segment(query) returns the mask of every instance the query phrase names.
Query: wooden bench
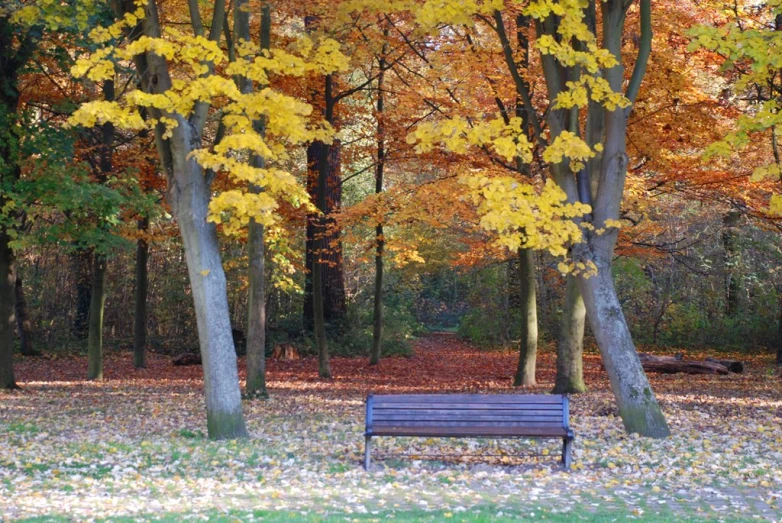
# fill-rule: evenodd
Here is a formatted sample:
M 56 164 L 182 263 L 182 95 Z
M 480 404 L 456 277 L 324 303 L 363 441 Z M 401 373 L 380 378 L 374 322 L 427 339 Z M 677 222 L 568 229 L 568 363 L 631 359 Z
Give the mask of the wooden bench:
M 412 395 L 370 395 L 366 402 L 366 420 L 364 469 L 369 470 L 371 454 L 371 438 L 378 436 L 445 437 L 496 437 L 562 438 L 563 442 L 562 461 L 566 470 L 570 468 L 572 442 L 575 434 L 569 427 L 569 408 L 568 397 L 564 395 L 528 395 L 454 394 L 416 394 Z

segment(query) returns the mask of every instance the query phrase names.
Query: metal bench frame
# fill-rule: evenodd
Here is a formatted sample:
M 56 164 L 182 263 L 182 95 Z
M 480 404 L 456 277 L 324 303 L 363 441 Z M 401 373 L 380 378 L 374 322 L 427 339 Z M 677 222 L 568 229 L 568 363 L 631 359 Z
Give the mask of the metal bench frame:
M 554 438 L 563 439 L 562 462 L 566 470 L 570 469 L 574 433 L 569 426 L 569 401 L 567 395 L 514 395 L 464 394 L 414 394 L 410 395 L 368 395 L 366 402 L 366 422 L 364 468 L 369 471 L 371 456 L 371 438 L 379 436 L 434 437 L 484 437 L 507 438 L 511 437 Z

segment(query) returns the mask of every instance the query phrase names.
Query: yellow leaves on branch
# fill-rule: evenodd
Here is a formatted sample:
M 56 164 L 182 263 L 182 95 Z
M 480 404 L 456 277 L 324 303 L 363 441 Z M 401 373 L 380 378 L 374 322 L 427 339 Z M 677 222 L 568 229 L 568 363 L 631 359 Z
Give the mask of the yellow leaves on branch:
M 244 77 L 262 86 L 268 84 L 268 74 L 302 76 L 310 72 L 325 74 L 348 69 L 348 59 L 340 52 L 338 43 L 330 38 L 314 42 L 305 36 L 292 45 L 293 51 L 276 49 L 262 51 L 252 43 L 240 42 L 237 59 L 225 68 L 225 76 L 212 73 L 210 66 L 227 61 L 227 57 L 217 43 L 202 37 L 186 35 L 168 28 L 163 38 L 141 37 L 121 47 L 103 46 L 89 56 L 78 59 L 72 70 L 73 76 L 86 76 L 96 82 L 115 78 L 115 63 L 129 61 L 139 54 L 152 53 L 163 57 L 176 68 L 177 74 L 171 79 L 171 88 L 161 93 L 149 93 L 136 89 L 115 102 L 97 101 L 82 105 L 70 119 L 70 124 L 90 127 L 107 122 L 133 130 L 163 126 L 163 138 L 169 137 L 176 126 L 184 123 L 198 103 L 221 104 L 225 136 L 211 149 L 197 149 L 191 155 L 203 168 L 225 172 L 239 187 L 215 196 L 210 205 L 210 220 L 223 223 L 226 234 L 240 234 L 251 219 L 268 226 L 274 223 L 274 213 L 283 199 L 295 206 L 310 205 L 307 193 L 292 174 L 269 165 L 287 159 L 287 148 L 314 140 L 331 141 L 334 132 L 327 123 L 310 123 L 311 106 L 297 99 L 268 88 L 242 93 L 232 77 Z M 102 45 L 119 35 L 143 16 L 142 8 L 109 27 L 94 30 L 91 36 Z M 153 109 L 146 120 L 141 117 L 141 111 Z M 263 132 L 258 132 L 258 122 L 263 122 Z
M 602 77 L 595 75 L 584 75 L 577 81 L 567 81 L 565 90 L 558 93 L 554 106 L 555 109 L 568 109 L 572 107 L 586 107 L 590 99 L 601 104 L 610 111 L 616 110 L 618 107 L 625 108 L 631 105 L 630 101 L 620 93 L 613 91 L 607 81 Z
M 542 157 L 545 161 L 551 164 L 557 164 L 562 162 L 566 158 L 570 159 L 570 169 L 575 172 L 584 168 L 584 162 L 593 157 L 602 150 L 602 144 L 596 144 L 594 152 L 586 142 L 574 133 L 567 131 L 562 131 L 544 151 Z
M 567 256 L 567 246 L 582 239 L 582 231 L 573 220 L 590 212 L 590 206 L 580 203 L 567 203 L 565 193 L 552 181 L 548 180 L 538 193 L 533 185 L 522 183 L 511 177 L 490 178 L 483 176 L 473 176 L 462 179 L 468 188 L 481 218 L 480 225 L 486 230 L 495 233 L 497 237 L 497 243 L 513 251 L 522 248 L 549 251 L 553 256 Z
M 3 1 L 0 7 L 0 17 L 8 16 L 13 25 L 28 27 L 40 25 L 51 31 L 56 31 L 62 28 L 73 28 L 83 31 L 89 27 L 90 19 L 97 11 L 97 3 L 93 0 L 81 0 L 74 2 L 62 2 L 55 0 L 35 0 L 24 5 L 20 3 Z
M 528 140 L 526 134 L 522 128 L 522 120 L 518 117 L 512 117 L 507 125 L 500 117 L 486 121 L 471 122 L 464 117 L 456 117 L 436 122 L 426 122 L 419 125 L 407 138 L 407 143 L 416 144 L 416 150 L 421 153 L 430 151 L 436 146 L 440 146 L 449 151 L 462 154 L 467 153 L 471 147 L 487 147 L 510 162 L 518 156 L 526 163 L 532 162 L 532 145 Z

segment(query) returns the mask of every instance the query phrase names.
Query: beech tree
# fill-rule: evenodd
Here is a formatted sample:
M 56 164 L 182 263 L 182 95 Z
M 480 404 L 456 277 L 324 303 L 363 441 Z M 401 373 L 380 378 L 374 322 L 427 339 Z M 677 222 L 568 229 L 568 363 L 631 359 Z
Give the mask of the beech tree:
M 536 31 L 535 46 L 539 53 L 550 109 L 547 113 L 547 135 L 538 117 L 531 118 L 532 135 L 529 140 L 520 127 L 501 129 L 512 137 L 513 155 L 530 162 L 533 143 L 543 147 L 541 158 L 547 162 L 560 192 L 549 196 L 575 206 L 575 221 L 580 231 L 562 268 L 573 274 L 584 302 L 587 316 L 601 352 L 626 430 L 653 437 L 666 437 L 669 430 L 639 360 L 613 284 L 611 266 L 616 242 L 628 160 L 626 145 L 627 120 L 644 76 L 651 47 L 651 3 L 647 0 L 640 1 L 640 43 L 632 74 L 625 90 L 622 43 L 627 12 L 633 2 L 613 0 L 600 3 L 602 26 L 597 32 L 597 2 L 564 1 L 558 2 L 531 2 L 524 7 L 509 1 L 503 7 L 513 13 L 518 11 L 534 20 Z M 529 92 L 517 71 L 512 51 L 502 37 L 505 21 L 495 4 L 460 6 L 446 2 L 428 2 L 419 14 L 419 22 L 428 29 L 444 23 L 473 25 L 477 18 L 498 34 L 509 72 L 526 111 L 536 116 Z M 535 247 L 536 234 L 527 224 L 533 224 L 527 202 L 534 191 L 519 199 L 507 197 L 516 181 L 508 181 L 498 200 L 487 198 L 483 225 L 496 232 L 508 247 Z M 505 134 L 494 135 L 478 132 L 479 124 L 452 120 L 419 126 L 412 136 L 422 150 L 440 142 L 452 149 L 458 149 L 466 144 L 503 146 Z M 490 196 L 493 190 L 483 192 L 484 197 Z M 501 180 L 483 185 L 501 184 Z

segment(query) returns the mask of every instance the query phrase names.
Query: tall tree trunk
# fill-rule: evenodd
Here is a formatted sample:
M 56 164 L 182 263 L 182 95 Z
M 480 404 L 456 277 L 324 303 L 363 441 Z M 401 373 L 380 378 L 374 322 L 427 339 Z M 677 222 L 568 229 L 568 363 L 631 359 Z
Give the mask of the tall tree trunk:
M 103 321 L 106 292 L 105 282 L 107 267 L 107 256 L 96 254 L 94 259 L 92 285 L 92 292 L 90 308 L 88 344 L 88 373 L 87 378 L 91 380 L 103 380 Z
M 583 376 L 583 342 L 586 313 L 583 299 L 579 291 L 577 282 L 573 276 L 567 276 L 566 291 L 558 341 L 557 342 L 557 359 L 555 385 L 552 393 L 566 394 L 581 393 L 587 390 Z
M 738 236 L 737 229 L 741 215 L 738 211 L 730 210 L 723 218 L 722 241 L 724 250 L 723 257 L 725 276 L 725 314 L 729 317 L 734 317 L 740 312 L 740 299 L 742 287 L 740 268 L 740 249 L 738 244 L 739 240 Z
M 264 226 L 251 218 L 248 230 L 248 256 L 249 260 L 248 275 L 249 282 L 248 299 L 246 378 L 245 395 L 249 397 L 268 397 L 265 372 L 266 305 Z M 246 9 L 246 0 L 238 0 L 234 11 L 236 40 L 250 40 L 249 19 L 249 13 Z M 271 12 L 269 3 L 263 3 L 262 11 L 260 42 L 261 49 L 270 49 L 271 27 Z M 259 156 L 254 156 L 251 161 L 254 167 L 260 168 L 264 167 L 264 159 Z M 253 122 L 258 133 L 264 135 L 264 122 Z M 246 79 L 240 87 L 246 93 L 254 88 Z M 261 188 L 253 185 L 249 190 L 254 193 L 259 193 Z
M 107 267 L 107 252 L 95 252 L 93 264 L 92 293 L 90 304 L 88 341 L 88 380 L 103 380 L 103 319 L 106 293 L 105 282 Z M 113 144 L 115 131 L 112 123 L 108 122 L 103 124 L 101 129 L 102 133 L 100 151 L 99 172 L 97 177 L 98 183 L 105 184 L 113 168 Z M 103 82 L 103 91 L 104 99 L 109 102 L 114 100 L 114 80 L 108 80 Z M 104 224 L 99 222 L 98 227 L 103 228 Z
M 135 306 L 134 329 L 134 368 L 146 368 L 147 332 L 147 305 L 148 283 L 148 261 L 149 247 L 147 239 L 143 236 L 137 240 L 136 271 Z M 145 217 L 138 221 L 138 227 L 144 236 L 149 230 L 149 218 Z
M 156 129 L 156 143 L 168 183 L 167 196 L 182 236 L 195 309 L 203 367 L 208 434 L 211 439 L 223 439 L 247 436 L 242 407 L 236 356 L 233 344 L 225 276 L 221 260 L 216 225 L 208 220 L 208 207 L 212 193 L 210 185 L 211 179 L 191 155 L 192 151 L 201 146 L 203 127 L 208 107 L 198 106 L 188 119 L 177 113 L 161 113 L 156 110 L 152 111 L 153 117 L 165 116 L 176 121 L 169 138 L 164 138 L 160 125 Z M 164 93 L 172 87 L 166 58 L 151 52 L 133 58 L 145 91 L 154 94 Z M 159 39 L 161 32 L 156 2 L 148 0 L 145 9 L 147 15 L 141 22 L 141 32 L 131 32 Z M 222 32 L 225 2 L 216 0 L 215 13 L 209 39 L 217 40 Z M 131 12 L 136 9 L 133 0 L 123 0 L 124 11 Z
M 776 362 L 778 365 L 782 365 L 782 294 L 778 292 L 778 298 L 779 314 L 778 318 L 779 322 L 778 327 L 779 338 L 777 343 Z
M 383 258 L 385 241 L 384 236 L 383 223 L 376 223 L 376 237 L 375 270 L 373 320 L 373 338 L 370 359 L 370 364 L 375 365 L 380 363 L 382 342 L 383 320 L 383 276 L 384 262 Z M 379 60 L 379 72 L 378 76 L 376 113 L 377 123 L 377 153 L 375 175 L 375 193 L 380 195 L 383 191 L 383 179 L 386 153 L 385 142 L 385 132 L 384 111 L 385 107 L 384 86 L 384 73 L 387 66 L 386 58 L 387 44 L 384 43 Z M 387 38 L 389 31 L 386 25 L 382 34 Z
M 73 268 L 75 275 L 75 286 L 76 294 L 75 315 L 72 327 L 72 332 L 75 338 L 82 340 L 87 339 L 89 326 L 88 324 L 91 299 L 91 283 L 93 271 L 92 267 L 93 263 L 93 252 L 89 249 L 81 248 L 77 248 L 72 255 Z
M 21 178 L 21 170 L 19 152 L 19 130 L 20 122 L 18 113 L 20 96 L 18 81 L 19 73 L 31 59 L 41 35 L 40 28 L 32 28 L 23 35 L 17 34 L 7 15 L 0 18 L 0 180 L 4 189 L 0 194 L 0 207 L 5 208 L 8 197 L 5 191 L 12 190 L 16 181 Z M 15 256 L 11 244 L 14 233 L 12 225 L 7 224 L 0 227 L 0 389 L 18 389 L 13 370 L 15 282 L 14 272 Z M 14 45 L 17 39 L 23 43 L 18 46 Z
M 317 200 L 321 170 L 325 169 L 325 201 L 321 226 L 315 224 L 318 218 L 313 214 L 308 217 L 306 232 L 306 245 L 305 262 L 309 272 L 305 282 L 304 323 L 308 329 L 313 326 L 314 306 L 312 273 L 315 260 L 321 260 L 322 287 L 324 307 L 324 317 L 327 322 L 338 320 L 344 317 L 346 310 L 346 303 L 344 279 L 344 267 L 342 251 L 341 233 L 331 215 L 341 209 L 341 143 L 335 140 L 331 145 L 316 141 L 309 145 L 307 149 L 308 175 L 308 192 L 313 200 Z M 320 255 L 315 256 L 316 231 L 320 226 L 322 231 Z M 325 165 L 321 158 L 326 155 Z
M 16 266 L 15 289 L 15 312 L 17 332 L 20 340 L 20 353 L 26 356 L 39 356 L 41 353 L 33 348 L 32 331 L 31 324 L 25 298 L 22 278 L 18 268 Z
M 538 332 L 536 293 L 536 279 L 534 257 L 534 252 L 530 249 L 519 249 L 518 253 L 519 263 L 519 270 L 518 274 L 520 291 L 521 329 L 520 352 L 518 365 L 513 386 L 534 386 L 536 382 L 536 367 Z
M 13 364 L 14 340 L 14 289 L 15 285 L 14 270 L 14 254 L 10 245 L 10 238 L 3 230 L 0 234 L 0 389 L 19 389 L 15 380 Z

